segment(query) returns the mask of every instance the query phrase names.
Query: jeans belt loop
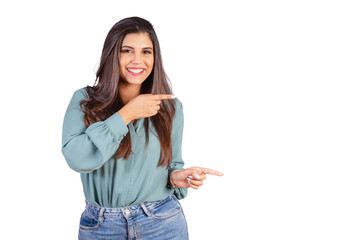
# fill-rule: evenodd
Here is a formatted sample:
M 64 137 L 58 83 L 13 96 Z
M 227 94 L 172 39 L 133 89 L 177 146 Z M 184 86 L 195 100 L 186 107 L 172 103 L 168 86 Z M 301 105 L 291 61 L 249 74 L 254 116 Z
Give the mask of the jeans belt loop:
M 144 211 L 148 216 L 151 216 L 152 215 L 149 211 L 145 204 L 143 203 L 140 204 L 140 205 Z
M 105 209 L 104 208 L 100 208 L 99 217 L 99 222 L 102 223 L 104 218 L 104 213 Z

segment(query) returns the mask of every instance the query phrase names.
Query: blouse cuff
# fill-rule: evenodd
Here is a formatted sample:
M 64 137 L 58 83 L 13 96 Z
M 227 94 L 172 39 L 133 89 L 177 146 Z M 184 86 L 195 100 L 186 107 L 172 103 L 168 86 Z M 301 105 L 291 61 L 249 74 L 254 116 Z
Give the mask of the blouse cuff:
M 121 115 L 116 112 L 115 113 L 104 121 L 119 142 L 122 138 L 124 138 L 128 132 L 128 128 Z
M 172 191 L 176 197 L 180 200 L 180 199 L 184 199 L 186 197 L 188 190 L 188 188 L 173 188 Z

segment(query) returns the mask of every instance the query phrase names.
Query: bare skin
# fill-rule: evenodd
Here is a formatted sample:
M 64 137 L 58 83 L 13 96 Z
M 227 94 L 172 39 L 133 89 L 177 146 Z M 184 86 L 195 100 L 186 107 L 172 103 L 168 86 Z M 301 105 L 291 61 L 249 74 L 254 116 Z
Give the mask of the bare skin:
M 118 112 L 126 124 L 127 126 L 131 121 L 134 125 L 137 119 L 149 117 L 156 115 L 160 108 L 161 101 L 165 101 L 174 98 L 174 96 L 167 94 L 140 94 L 141 85 L 151 73 L 154 64 L 153 47 L 150 37 L 145 33 L 130 33 L 125 36 L 122 44 L 120 58 L 120 73 L 122 77 L 127 82 L 119 85 L 119 92 L 125 105 Z M 206 168 L 200 167 L 193 167 L 185 169 L 172 171 L 170 178 L 172 182 L 178 187 L 198 189 L 202 186 L 207 174 L 218 176 L 223 176 L 224 174 L 220 172 Z M 134 70 L 142 70 L 141 75 L 135 75 L 130 72 Z M 191 175 L 192 179 L 187 178 Z
M 189 188 L 190 187 L 194 189 L 199 189 L 199 187 L 203 185 L 203 180 L 207 179 L 206 178 L 206 174 L 209 174 L 217 176 L 223 176 L 224 174 L 218 171 L 213 170 L 211 169 L 200 167 L 192 167 L 182 170 L 176 170 L 171 173 L 171 178 L 173 183 L 175 183 L 177 187 Z M 192 180 L 191 178 L 188 182 L 188 176 L 192 176 Z
M 172 95 L 162 94 L 152 95 L 154 94 L 140 94 L 132 99 L 122 108 L 117 112 L 121 115 L 121 116 L 127 125 L 130 121 L 136 120 L 134 119 L 144 118 L 156 115 L 157 114 L 159 109 L 160 109 L 160 104 L 162 100 L 171 99 L 173 99 Z

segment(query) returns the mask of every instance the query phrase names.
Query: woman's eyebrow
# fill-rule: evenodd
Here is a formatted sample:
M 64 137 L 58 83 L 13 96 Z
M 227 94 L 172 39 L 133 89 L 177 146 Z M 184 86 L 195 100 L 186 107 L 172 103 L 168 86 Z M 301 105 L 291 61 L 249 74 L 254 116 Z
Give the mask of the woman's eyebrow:
M 134 47 L 128 46 L 124 45 L 126 46 L 122 46 L 121 48 L 125 48 L 125 47 L 129 48 L 134 49 Z M 151 49 L 152 51 L 152 48 L 150 47 L 145 47 L 142 49 Z

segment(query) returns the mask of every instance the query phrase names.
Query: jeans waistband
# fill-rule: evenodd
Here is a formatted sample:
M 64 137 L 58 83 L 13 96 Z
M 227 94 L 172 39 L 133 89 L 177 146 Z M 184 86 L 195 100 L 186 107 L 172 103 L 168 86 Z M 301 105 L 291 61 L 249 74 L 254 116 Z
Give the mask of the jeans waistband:
M 176 197 L 172 192 L 168 197 L 162 200 L 155 201 L 151 202 L 147 202 L 129 206 L 124 207 L 120 208 L 108 208 L 94 205 L 85 200 L 86 204 L 86 210 L 91 213 L 95 215 L 98 215 L 102 217 L 121 217 L 130 214 L 136 214 L 142 209 L 146 212 L 168 201 L 172 198 L 176 198 Z

